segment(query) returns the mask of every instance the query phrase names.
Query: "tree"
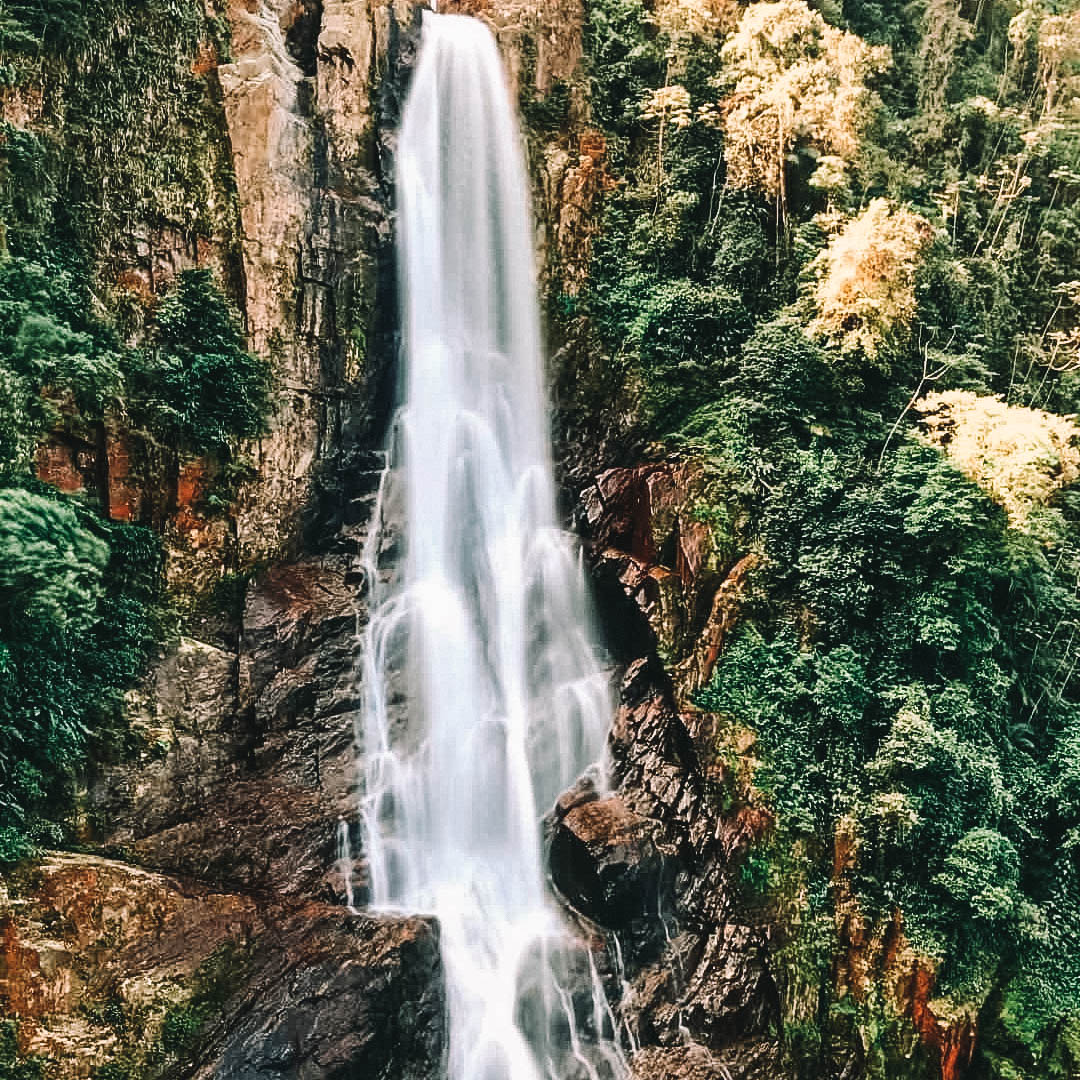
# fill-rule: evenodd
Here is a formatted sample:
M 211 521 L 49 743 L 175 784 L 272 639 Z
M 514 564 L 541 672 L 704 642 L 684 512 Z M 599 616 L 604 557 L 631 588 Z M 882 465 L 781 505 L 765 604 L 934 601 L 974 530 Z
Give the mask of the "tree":
M 1046 506 L 1054 494 L 1080 479 L 1080 430 L 1072 419 L 1036 409 L 1008 405 L 999 397 L 956 390 L 927 395 L 916 405 L 929 440 L 943 449 L 955 466 L 989 493 L 1007 512 L 1011 525 L 1026 529 L 1034 509 Z
M 818 277 L 814 298 L 818 313 L 808 326 L 810 334 L 837 347 L 842 354 L 855 355 L 888 372 L 888 347 L 910 327 L 916 315 L 915 282 L 921 257 L 934 235 L 928 220 L 904 207 L 895 207 L 879 197 L 840 230 L 812 263 Z
M 141 389 L 154 427 L 195 453 L 221 451 L 235 437 L 256 437 L 264 432 L 270 407 L 271 373 L 267 361 L 247 351 L 238 315 L 226 300 L 209 269 L 182 271 L 173 290 L 160 307 L 155 342 L 146 359 Z
M 728 184 L 734 187 L 761 190 L 774 201 L 780 222 L 787 221 L 786 169 L 789 155 L 798 147 L 829 156 L 829 171 L 848 165 L 859 152 L 859 137 L 879 102 L 865 84 L 868 77 L 889 65 L 889 49 L 869 46 L 857 36 L 831 26 L 802 0 L 751 3 L 721 50 L 724 71 L 713 84 L 727 93 L 720 101 L 704 106 L 699 114 L 704 121 L 724 128 Z

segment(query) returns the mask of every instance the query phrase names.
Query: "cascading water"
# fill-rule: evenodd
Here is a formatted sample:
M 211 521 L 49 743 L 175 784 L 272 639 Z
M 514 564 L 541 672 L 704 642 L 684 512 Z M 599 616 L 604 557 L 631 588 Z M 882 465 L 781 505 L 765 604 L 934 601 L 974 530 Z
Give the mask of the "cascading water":
M 366 556 L 371 593 L 364 654 L 363 817 L 372 904 L 377 908 L 432 913 L 439 919 L 449 999 L 451 1080 L 611 1080 L 627 1073 L 591 951 L 568 934 L 546 888 L 540 822 L 558 795 L 601 758 L 612 710 L 607 681 L 593 645 L 581 558 L 556 523 L 525 171 L 521 144 L 494 38 L 482 23 L 469 17 L 425 13 L 420 53 L 400 132 L 397 166 L 406 357 L 405 393 L 380 506 L 397 503 L 406 553 L 393 580 L 380 581 L 379 552 L 387 538 L 374 528 Z

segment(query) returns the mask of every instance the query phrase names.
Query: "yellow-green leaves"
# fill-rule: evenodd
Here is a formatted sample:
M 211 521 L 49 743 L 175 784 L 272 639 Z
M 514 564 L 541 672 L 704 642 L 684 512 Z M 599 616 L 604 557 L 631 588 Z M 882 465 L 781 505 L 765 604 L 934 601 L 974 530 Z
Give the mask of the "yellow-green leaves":
M 801 145 L 829 157 L 832 184 L 837 170 L 847 166 L 858 152 L 860 135 L 877 106 L 877 97 L 866 86 L 868 77 L 890 64 L 889 49 L 870 46 L 857 36 L 832 26 L 802 0 L 778 0 L 751 4 L 721 50 L 724 73 L 714 82 L 728 93 L 716 103 L 704 106 L 699 113 L 702 121 L 724 127 L 728 183 L 734 187 L 761 190 L 778 204 L 783 216 L 786 202 L 785 167 L 789 153 Z
M 1072 419 L 1036 409 L 1009 405 L 998 397 L 957 390 L 928 395 L 917 405 L 929 440 L 943 450 L 956 467 L 985 490 L 1005 510 L 1013 527 L 1025 528 L 1035 507 L 1045 506 L 1054 494 L 1080 478 L 1080 430 Z
M 842 353 L 860 355 L 873 364 L 886 370 L 885 345 L 910 327 L 916 315 L 915 281 L 922 254 L 934 236 L 929 222 L 920 215 L 882 199 L 874 199 L 862 213 L 847 223 L 833 238 L 813 263 L 818 275 L 814 298 L 817 313 L 808 328 L 811 335 L 839 348 Z

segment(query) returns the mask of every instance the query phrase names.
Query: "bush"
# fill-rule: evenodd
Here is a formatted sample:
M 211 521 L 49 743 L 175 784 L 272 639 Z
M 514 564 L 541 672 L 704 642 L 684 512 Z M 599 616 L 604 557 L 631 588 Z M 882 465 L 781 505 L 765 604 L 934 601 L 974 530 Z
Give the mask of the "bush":
M 792 451 L 760 512 L 759 530 L 769 561 L 759 576 L 751 618 L 729 644 L 700 703 L 756 730 L 763 760 L 757 780 L 777 811 L 782 845 L 803 841 L 828 851 L 840 817 L 855 822 L 858 858 L 853 878 L 865 910 L 885 920 L 898 906 L 913 944 L 942 961 L 939 990 L 982 1002 L 996 981 L 1043 1016 L 1039 1030 L 1079 1004 L 1080 943 L 1065 912 L 1077 901 L 1078 875 L 1073 850 L 1080 828 L 1071 758 L 1080 724 L 1078 689 L 1065 656 L 1080 613 L 1076 592 L 1063 586 L 1037 541 L 1006 529 L 1004 513 L 935 450 L 911 441 L 886 458 L 879 473 L 833 450 Z
M 26 490 L 9 488 L 0 492 L 0 633 L 8 633 L 25 620 L 46 619 L 63 628 L 81 629 L 92 620 L 100 593 L 101 576 L 108 557 L 108 546 L 83 527 L 71 506 Z
M 59 265 L 14 258 L 0 258 L 0 476 L 28 472 L 38 437 L 56 417 L 59 403 L 89 419 L 101 418 L 106 405 L 121 393 L 123 385 L 121 349 L 109 328 L 88 315 L 89 298 L 76 278 Z
M 222 452 L 235 437 L 254 437 L 264 433 L 271 404 L 271 374 L 268 362 L 248 352 L 237 313 L 230 307 L 209 269 L 182 271 L 175 288 L 160 306 L 153 345 L 144 357 L 138 389 L 149 425 L 169 442 L 178 442 L 193 452 Z
M 43 1080 L 47 1061 L 39 1056 L 24 1056 L 19 1054 L 17 1042 L 17 1026 L 14 1020 L 0 1020 L 0 1080 Z
M 160 542 L 144 528 L 100 521 L 84 508 L 41 484 L 34 489 L 0 487 L 0 863 L 22 859 L 37 845 L 61 843 L 74 780 L 90 754 L 103 758 L 116 750 L 122 728 L 122 693 L 140 673 L 157 634 L 156 611 L 162 569 Z

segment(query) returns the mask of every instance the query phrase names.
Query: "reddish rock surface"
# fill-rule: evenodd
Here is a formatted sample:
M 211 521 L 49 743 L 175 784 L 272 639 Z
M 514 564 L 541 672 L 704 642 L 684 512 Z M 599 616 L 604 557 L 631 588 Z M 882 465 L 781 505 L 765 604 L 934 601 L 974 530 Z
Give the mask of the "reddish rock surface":
M 601 581 L 614 581 L 644 616 L 663 661 L 674 671 L 677 691 L 685 699 L 706 684 L 724 641 L 737 621 L 747 579 L 758 562 L 752 555 L 741 558 L 729 548 L 730 538 L 719 534 L 706 518 L 710 505 L 724 494 L 715 490 L 703 463 L 695 461 L 676 461 L 605 471 L 583 492 L 582 502 Z
M 65 493 L 78 493 L 86 490 L 88 475 L 93 486 L 93 461 L 87 461 L 87 455 L 92 453 L 92 448 L 73 443 L 55 434 L 38 447 L 36 458 L 36 472 L 39 479 L 56 487 Z
M 143 486 L 133 472 L 130 438 L 122 434 L 112 434 L 108 441 L 107 457 L 108 477 L 108 507 L 109 517 L 116 521 L 137 522 L 142 518 L 144 498 Z
M 353 1070 L 352 1075 L 395 1075 L 407 1080 L 431 1078 L 441 1055 L 444 1007 L 436 933 L 422 919 L 354 917 L 339 907 L 230 893 L 92 856 L 54 854 L 20 876 L 0 898 L 0 999 L 19 1024 L 20 1049 L 62 1062 L 65 1077 L 88 1078 L 97 1066 L 122 1056 L 136 1065 L 156 1042 L 164 1016 L 198 992 L 202 966 L 225 954 L 232 958 L 218 994 L 222 999 L 200 1034 L 200 1068 L 184 1075 L 248 1078 L 331 1075 L 332 1068 Z

